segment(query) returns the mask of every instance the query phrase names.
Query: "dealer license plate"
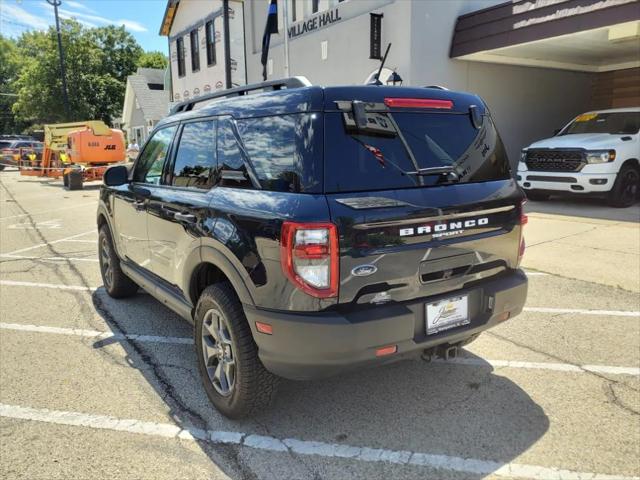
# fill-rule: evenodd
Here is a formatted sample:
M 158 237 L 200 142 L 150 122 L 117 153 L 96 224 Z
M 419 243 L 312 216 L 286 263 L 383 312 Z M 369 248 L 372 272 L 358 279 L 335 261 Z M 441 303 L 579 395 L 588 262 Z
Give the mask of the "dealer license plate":
M 426 305 L 426 325 L 427 335 L 433 334 L 470 323 L 468 312 L 468 298 L 466 295 L 442 300 L 432 303 Z

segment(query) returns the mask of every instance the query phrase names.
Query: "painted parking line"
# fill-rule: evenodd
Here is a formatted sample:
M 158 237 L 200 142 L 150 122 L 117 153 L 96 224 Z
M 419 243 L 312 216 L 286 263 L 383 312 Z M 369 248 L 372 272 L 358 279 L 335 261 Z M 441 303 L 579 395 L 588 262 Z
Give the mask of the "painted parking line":
M 447 361 L 433 360 L 434 365 L 461 365 L 465 366 L 505 368 L 548 370 L 561 372 L 584 373 L 590 372 L 606 374 L 640 376 L 640 368 L 602 365 L 578 365 L 562 363 L 540 362 L 530 362 L 467 358 L 456 358 Z M 0 329 L 36 333 L 53 334 L 71 336 L 77 336 L 85 338 L 124 340 L 131 340 L 139 342 L 174 344 L 193 345 L 193 340 L 189 337 L 159 336 L 135 334 L 123 334 L 93 330 L 10 323 L 0 322 Z
M 87 203 L 72 205 L 73 206 L 62 207 L 55 209 L 30 213 L 14 215 L 12 216 L 0 217 L 0 221 L 5 220 L 19 218 L 24 217 L 41 215 L 66 210 L 74 209 L 91 205 L 96 205 L 97 200 L 92 202 Z
M 67 241 L 73 239 L 88 235 L 97 231 L 93 228 L 92 230 L 70 236 L 49 242 L 45 242 L 31 246 L 16 250 L 4 253 L 3 255 L 12 255 L 32 250 L 39 248 L 48 246 Z
M 552 467 L 514 463 L 505 463 L 487 460 L 464 458 L 440 454 L 374 448 L 288 438 L 284 439 L 240 432 L 183 428 L 175 424 L 150 422 L 133 419 L 124 419 L 111 416 L 45 409 L 40 409 L 4 404 L 0 404 L 0 416 L 10 418 L 61 425 L 122 432 L 151 436 L 195 441 L 197 440 L 215 444 L 233 444 L 253 449 L 274 452 L 288 452 L 300 455 L 309 455 L 327 458 L 343 458 L 367 462 L 380 462 L 404 465 L 421 466 L 435 469 L 479 475 L 493 475 L 501 477 L 544 480 L 640 480 L 639 477 L 635 477 L 568 470 Z
M 526 307 L 522 310 L 526 312 L 549 313 L 571 313 L 587 315 L 615 316 L 634 317 L 640 317 L 640 311 L 629 311 L 599 310 L 581 309 L 559 308 L 537 307 Z
M 0 258 L 12 259 L 23 260 L 51 261 L 56 261 L 79 262 L 91 262 L 95 263 L 99 262 L 99 258 L 90 258 L 68 257 L 44 257 L 32 256 L 18 255 L 4 254 L 0 254 Z
M 62 290 L 89 291 L 95 291 L 100 287 L 93 287 L 73 285 L 68 285 L 54 284 L 34 282 L 18 281 L 4 280 L 0 280 L 0 286 L 10 286 L 25 287 L 46 288 Z

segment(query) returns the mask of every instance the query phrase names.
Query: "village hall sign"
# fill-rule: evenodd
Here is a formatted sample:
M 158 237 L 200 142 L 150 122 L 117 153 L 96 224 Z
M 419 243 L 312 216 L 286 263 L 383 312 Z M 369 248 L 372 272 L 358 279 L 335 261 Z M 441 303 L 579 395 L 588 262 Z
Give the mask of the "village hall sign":
M 288 33 L 289 38 L 294 38 L 319 29 L 323 28 L 341 20 L 342 19 L 339 14 L 338 7 L 333 10 L 323 13 L 307 20 L 296 24 L 290 27 Z

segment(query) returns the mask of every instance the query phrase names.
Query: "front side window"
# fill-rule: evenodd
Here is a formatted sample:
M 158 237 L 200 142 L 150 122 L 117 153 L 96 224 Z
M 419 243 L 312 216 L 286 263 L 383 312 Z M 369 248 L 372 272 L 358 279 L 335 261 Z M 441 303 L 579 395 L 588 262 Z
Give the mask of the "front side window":
M 200 68 L 199 49 L 198 30 L 196 29 L 190 32 L 191 59 L 192 72 L 197 72 Z
M 153 135 L 146 144 L 138 159 L 133 178 L 135 182 L 148 183 L 157 185 L 160 184 L 164 164 L 168 154 L 172 139 L 178 126 L 171 126 L 157 131 Z
M 215 44 L 215 32 L 214 21 L 213 20 L 206 22 L 206 29 L 207 61 L 207 65 L 210 66 L 216 65 L 217 62 Z
M 212 187 L 216 162 L 215 122 L 211 120 L 205 121 L 188 123 L 184 125 L 177 149 L 173 172 L 172 185 L 183 187 L 193 187 L 203 189 L 208 189 Z
M 182 78 L 185 74 L 185 60 L 184 41 L 183 37 L 179 37 L 176 41 L 177 58 L 178 70 L 178 76 Z

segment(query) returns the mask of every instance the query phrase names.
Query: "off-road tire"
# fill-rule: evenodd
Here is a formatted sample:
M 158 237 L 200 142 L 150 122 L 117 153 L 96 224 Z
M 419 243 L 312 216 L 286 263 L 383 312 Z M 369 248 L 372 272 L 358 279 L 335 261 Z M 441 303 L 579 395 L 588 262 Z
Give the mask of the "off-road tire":
M 65 187 L 69 190 L 81 190 L 83 187 L 83 177 L 81 171 L 73 171 L 63 176 L 63 180 Z M 66 181 L 64 180 L 66 176 Z
M 234 419 L 250 416 L 267 408 L 275 397 L 279 379 L 264 367 L 258 356 L 258 350 L 241 304 L 234 290 L 227 281 L 208 286 L 202 293 L 197 303 L 195 314 L 195 341 L 198 366 L 205 390 L 212 404 L 225 416 Z M 203 321 L 206 313 L 213 308 L 223 315 L 229 328 L 235 367 L 234 385 L 229 395 L 223 396 L 214 387 L 206 368 L 202 342 Z
M 617 175 L 612 189 L 609 193 L 607 199 L 610 206 L 618 208 L 625 208 L 634 204 L 638 198 L 640 191 L 640 170 L 635 165 L 624 165 Z
M 115 250 L 110 231 L 107 225 L 103 225 L 99 230 L 98 245 L 98 250 L 101 274 L 104 287 L 109 296 L 116 298 L 124 298 L 132 296 L 136 294 L 138 290 L 138 285 L 129 278 L 121 269 L 120 264 L 120 260 Z M 104 259 L 104 255 L 108 255 L 108 264 L 112 270 L 109 281 L 107 278 L 106 266 Z
M 525 193 L 527 198 L 532 201 L 545 201 L 549 199 L 550 198 L 550 194 L 534 190 L 526 190 Z

